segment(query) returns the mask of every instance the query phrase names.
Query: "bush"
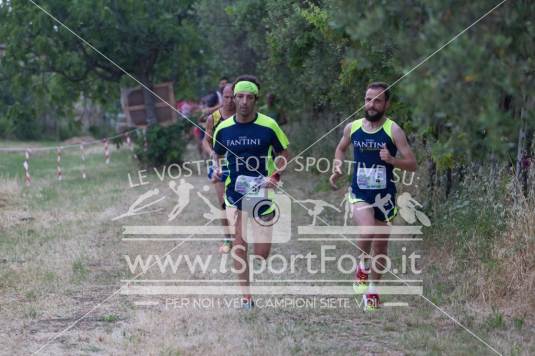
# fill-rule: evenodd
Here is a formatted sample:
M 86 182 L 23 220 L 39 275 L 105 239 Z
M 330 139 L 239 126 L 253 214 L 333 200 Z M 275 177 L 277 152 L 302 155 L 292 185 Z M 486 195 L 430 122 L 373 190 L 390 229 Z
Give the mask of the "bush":
M 69 119 L 62 122 L 60 122 L 59 134 L 59 138 L 61 141 L 80 135 L 82 131 L 81 127 L 81 123 L 80 121 L 76 121 L 72 119 Z
M 135 140 L 136 144 L 135 153 L 142 164 L 153 166 L 160 166 L 172 163 L 182 163 L 182 157 L 186 147 L 185 134 L 185 124 L 181 121 L 166 127 L 158 125 L 153 125 L 147 129 L 146 134 L 148 145 L 145 151 L 143 135 L 139 134 Z
M 3 138 L 8 138 L 11 136 L 14 129 L 13 127 L 13 123 L 7 118 L 3 116 L 0 116 L 0 137 Z
M 15 121 L 14 126 L 14 135 L 17 139 L 24 140 L 34 140 L 38 139 L 42 131 L 41 125 L 39 124 L 38 120 L 33 117 L 26 117 L 19 120 Z
M 91 125 L 88 129 L 90 135 L 95 138 L 98 139 L 102 139 L 108 137 L 109 135 L 112 131 L 110 128 L 103 125 Z

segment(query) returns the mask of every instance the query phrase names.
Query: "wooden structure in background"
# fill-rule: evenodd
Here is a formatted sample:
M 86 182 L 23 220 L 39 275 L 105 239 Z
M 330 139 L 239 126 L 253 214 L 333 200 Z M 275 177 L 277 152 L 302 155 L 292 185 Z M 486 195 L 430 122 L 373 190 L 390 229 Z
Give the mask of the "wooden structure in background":
M 123 89 L 121 91 L 121 105 L 127 121 L 128 127 L 146 127 L 147 125 L 144 95 L 142 87 L 140 85 L 139 87 Z M 167 82 L 154 85 L 152 90 L 160 97 L 167 102 L 163 102 L 154 96 L 156 117 L 157 123 L 164 126 L 169 125 L 175 122 L 177 118 L 177 112 L 171 108 L 175 108 L 175 100 L 172 82 Z

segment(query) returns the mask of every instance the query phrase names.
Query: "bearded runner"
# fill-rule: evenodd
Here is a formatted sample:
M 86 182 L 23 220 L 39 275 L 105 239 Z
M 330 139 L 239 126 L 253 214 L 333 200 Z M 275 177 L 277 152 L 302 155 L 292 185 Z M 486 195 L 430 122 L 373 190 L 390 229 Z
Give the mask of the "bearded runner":
M 335 158 L 330 183 L 334 189 L 338 189 L 336 182 L 342 174 L 342 164 L 347 150 L 352 144 L 354 157 L 353 162 L 354 166 L 349 201 L 352 205 L 352 214 L 355 225 L 366 227 L 364 232 L 357 241 L 358 252 L 363 257 L 356 270 L 354 289 L 359 294 L 363 294 L 364 307 L 369 311 L 379 307 L 380 302 L 376 287 L 382 276 L 387 256 L 389 234 L 378 234 L 374 227 L 388 226 L 390 221 L 394 218 L 397 210 L 395 205 L 396 189 L 393 179 L 393 171 L 395 167 L 403 170 L 412 171 L 416 170 L 416 160 L 403 131 L 395 122 L 384 115 L 390 104 L 390 94 L 387 83 L 375 82 L 368 86 L 365 95 L 365 117 L 349 124 L 345 127 L 343 135 L 335 151 Z M 373 250 L 374 264 L 370 270 L 369 261 Z M 402 157 L 396 157 L 398 151 Z M 368 284 L 368 275 L 372 276 Z

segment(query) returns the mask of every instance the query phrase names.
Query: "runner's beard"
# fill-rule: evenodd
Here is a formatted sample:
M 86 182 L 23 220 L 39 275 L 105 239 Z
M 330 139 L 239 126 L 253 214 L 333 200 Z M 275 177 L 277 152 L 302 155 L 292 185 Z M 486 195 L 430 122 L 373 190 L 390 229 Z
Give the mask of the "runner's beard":
M 383 117 L 384 113 L 384 111 L 379 112 L 379 111 L 374 114 L 375 115 L 370 115 L 368 111 L 365 110 L 365 118 L 369 121 L 374 122 L 378 121 Z

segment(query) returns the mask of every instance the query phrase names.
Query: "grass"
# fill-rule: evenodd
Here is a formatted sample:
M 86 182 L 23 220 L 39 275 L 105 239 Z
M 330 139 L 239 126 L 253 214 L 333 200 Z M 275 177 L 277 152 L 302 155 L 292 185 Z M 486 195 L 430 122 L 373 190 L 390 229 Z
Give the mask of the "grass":
M 488 316 L 485 322 L 486 325 L 488 330 L 498 329 L 502 329 L 505 328 L 505 324 L 504 315 L 498 311 L 494 311 L 491 315 Z
M 57 283 L 80 283 L 91 274 L 86 263 L 85 255 L 94 256 L 84 238 L 98 222 L 98 217 L 105 207 L 114 203 L 114 196 L 108 192 L 122 186 L 128 171 L 136 168 L 127 151 L 112 152 L 112 162 L 108 167 L 97 148 L 88 149 L 86 167 L 88 178 L 83 181 L 79 175 L 80 163 L 80 155 L 77 149 L 65 150 L 62 159 L 64 181 L 57 181 L 55 174 L 55 153 L 35 153 L 30 160 L 30 170 L 33 180 L 29 187 L 24 186 L 21 155 L 12 153 L 2 154 L 0 161 L 2 176 L 0 180 L 1 229 L 0 250 L 1 254 L 8 262 L 8 269 L 2 269 L 2 285 L 18 290 L 26 288 L 18 282 L 23 279 L 34 288 L 32 294 L 41 295 L 57 287 Z
M 483 170 L 471 171 L 449 200 L 438 206 L 437 215 L 444 218 L 437 219 L 429 234 L 434 263 L 447 268 L 432 269 L 432 289 L 440 292 L 445 284 L 450 291 L 447 295 L 451 298 L 475 298 L 487 307 L 499 305 L 506 309 L 510 318 L 522 315 L 535 305 L 535 287 L 532 281 L 535 276 L 531 272 L 535 266 L 535 259 L 531 253 L 535 248 L 534 232 L 531 221 L 535 220 L 535 190 L 531 190 L 528 196 L 515 203 L 512 178 L 507 171 L 498 171 L 494 176 Z M 446 276 L 455 276 L 456 280 L 452 284 Z M 444 249 L 448 249 L 448 255 L 443 254 Z
M 72 270 L 73 274 L 72 279 L 73 283 L 79 283 L 84 280 L 87 276 L 89 271 L 84 263 L 81 259 L 78 259 L 72 262 Z
M 4 322 L 0 334 L 12 336 L 4 349 L 19 352 L 32 352 L 55 333 L 63 329 L 113 293 L 119 285 L 118 280 L 131 277 L 122 262 L 122 255 L 147 252 L 164 253 L 174 245 L 125 244 L 120 241 L 121 226 L 109 220 L 124 210 L 146 187 L 128 188 L 127 174 L 135 172 L 137 168 L 128 150 L 112 151 L 112 165 L 105 165 L 101 147 L 89 150 L 86 162 L 88 180 L 80 177 L 80 158 L 77 150 L 65 150 L 62 164 L 65 180 L 58 182 L 55 176 L 55 154 L 35 154 L 29 162 L 33 180 L 30 187 L 24 186 L 21 155 L 7 154 L 0 156 L 0 306 L 0 316 Z M 347 309 L 258 309 L 251 313 L 242 313 L 238 310 L 166 310 L 162 308 L 135 308 L 132 302 L 135 298 L 117 296 L 104 303 L 46 350 L 54 354 L 99 353 L 113 354 L 138 353 L 169 355 L 196 354 L 314 354 L 381 353 L 432 354 L 488 354 L 489 350 L 420 297 L 385 297 L 385 301 L 408 301 L 411 307 L 384 309 L 372 314 L 365 314 L 353 305 Z M 499 181 L 493 193 L 470 184 L 454 194 L 450 203 L 442 205 L 432 219 L 433 227 L 425 233 L 425 246 L 417 246 L 423 253 L 424 295 L 504 353 L 527 354 L 535 352 L 532 329 L 533 317 L 526 312 L 533 285 L 528 284 L 533 265 L 530 223 L 535 220 L 525 209 L 513 209 L 502 217 L 500 209 L 488 209 L 488 200 L 510 207 L 510 203 L 500 189 L 508 189 L 507 182 Z M 327 200 L 334 204 L 338 196 L 327 188 L 325 175 L 289 173 L 284 179 L 286 188 L 295 197 Z M 313 252 L 319 254 L 317 245 L 294 242 L 273 248 L 280 253 Z M 201 253 L 217 248 L 214 243 L 181 245 L 180 253 Z M 304 209 L 294 208 L 295 223 L 310 222 L 310 217 Z M 187 214 L 188 222 L 194 223 L 199 217 L 198 210 Z M 390 253 L 399 257 L 401 246 L 392 243 Z M 509 297 L 518 305 L 513 310 L 502 303 Z M 516 256 L 518 265 L 510 266 L 505 263 L 510 256 Z M 205 177 L 192 177 L 197 185 L 206 184 Z M 496 274 L 505 276 L 497 286 L 492 280 Z M 153 217 L 147 215 L 139 220 L 151 224 Z M 331 270 L 330 278 L 347 278 Z M 478 208 L 468 213 L 466 201 Z M 341 217 L 325 212 L 330 221 Z M 476 191 L 481 200 L 468 200 Z M 354 250 L 348 245 L 340 254 Z
M 108 315 L 105 315 L 101 317 L 101 320 L 105 322 L 112 323 L 117 322 L 119 320 L 119 316 L 112 314 Z

